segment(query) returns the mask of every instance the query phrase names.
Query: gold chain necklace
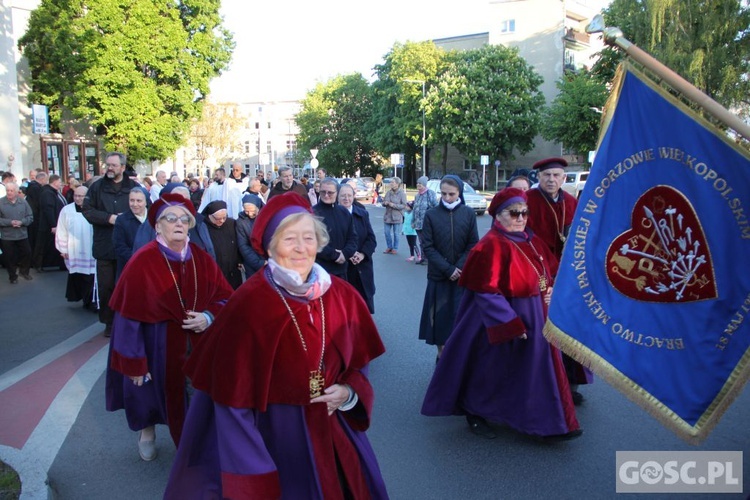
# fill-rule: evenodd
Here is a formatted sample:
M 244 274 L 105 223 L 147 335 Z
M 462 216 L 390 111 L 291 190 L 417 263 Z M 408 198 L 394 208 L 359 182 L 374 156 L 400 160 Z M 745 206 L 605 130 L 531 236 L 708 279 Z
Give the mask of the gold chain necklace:
M 311 399 L 321 395 L 325 385 L 325 379 L 323 374 L 324 368 L 325 340 L 326 327 L 325 320 L 325 312 L 322 297 L 319 300 L 321 311 L 322 332 L 321 355 L 317 370 L 310 371 L 309 376 L 309 389 Z M 276 291 L 282 300 L 295 326 L 304 351 L 307 353 L 308 349 L 301 329 L 295 316 L 288 302 L 279 288 L 271 278 L 271 281 Z
M 539 258 L 542 269 L 542 274 L 538 271 L 536 266 L 533 262 L 529 257 L 521 248 L 516 242 L 509 238 L 508 239 L 518 250 L 528 262 L 538 277 L 539 288 L 541 292 L 545 292 L 547 290 L 548 282 L 542 256 L 537 252 L 531 241 L 527 241 L 536 255 Z
M 166 263 L 168 268 L 177 292 L 180 303 L 186 318 L 188 318 L 188 311 L 186 308 L 180 288 L 170 264 L 168 259 L 165 253 L 161 252 L 164 257 Z M 194 289 L 195 291 L 193 307 L 190 311 L 196 311 L 198 294 L 197 275 L 195 262 L 195 258 L 191 258 L 194 276 Z
M 542 191 L 542 196 L 545 201 L 552 212 L 556 222 L 556 231 L 560 240 L 564 244 L 567 238 L 563 233 L 564 229 L 565 215 L 565 204 L 564 193 L 561 189 L 559 194 L 562 199 L 562 216 L 563 222 L 562 227 L 554 208 L 548 199 L 546 193 Z

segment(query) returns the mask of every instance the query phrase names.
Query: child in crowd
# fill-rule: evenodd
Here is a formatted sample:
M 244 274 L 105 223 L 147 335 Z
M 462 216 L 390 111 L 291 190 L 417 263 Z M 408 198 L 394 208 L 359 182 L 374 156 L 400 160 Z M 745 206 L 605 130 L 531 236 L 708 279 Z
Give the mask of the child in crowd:
M 404 219 L 402 228 L 402 232 L 406 237 L 409 246 L 410 256 L 406 260 L 410 262 L 418 261 L 422 260 L 420 247 L 419 247 L 416 230 L 412 227 L 413 215 L 413 201 L 411 201 L 406 203 L 406 208 L 404 212 Z

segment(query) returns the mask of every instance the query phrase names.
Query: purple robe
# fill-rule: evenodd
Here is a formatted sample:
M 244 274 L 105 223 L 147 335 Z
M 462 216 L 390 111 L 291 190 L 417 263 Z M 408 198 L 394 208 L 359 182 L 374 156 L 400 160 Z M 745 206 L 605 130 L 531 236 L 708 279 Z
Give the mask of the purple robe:
M 282 499 L 324 499 L 317 477 L 315 461 L 305 419 L 304 407 L 293 405 L 269 405 L 266 412 L 245 408 L 234 408 L 214 403 L 206 393 L 197 390 L 190 406 L 181 444 L 174 462 L 164 497 L 168 500 L 227 498 L 222 492 L 221 473 L 261 477 L 278 472 Z M 364 432 L 353 431 L 341 414 L 331 418 L 338 418 L 350 439 L 355 445 L 370 493 L 374 499 L 387 499 L 388 495 L 372 448 Z M 277 498 L 261 496 L 253 498 Z
M 542 333 L 546 315 L 545 306 L 538 287 L 538 276 L 532 271 L 520 250 L 494 227 L 472 251 L 464 269 L 462 283 L 466 288 L 460 304 L 454 328 L 437 365 L 423 403 L 422 413 L 429 416 L 478 415 L 492 422 L 505 424 L 519 432 L 539 436 L 564 434 L 579 429 L 559 351 L 549 344 Z M 548 259 L 552 257 L 540 240 L 533 238 L 536 248 Z M 528 246 L 521 238 L 516 243 Z M 525 332 L 527 339 L 518 338 Z M 492 268 L 486 263 L 496 263 Z

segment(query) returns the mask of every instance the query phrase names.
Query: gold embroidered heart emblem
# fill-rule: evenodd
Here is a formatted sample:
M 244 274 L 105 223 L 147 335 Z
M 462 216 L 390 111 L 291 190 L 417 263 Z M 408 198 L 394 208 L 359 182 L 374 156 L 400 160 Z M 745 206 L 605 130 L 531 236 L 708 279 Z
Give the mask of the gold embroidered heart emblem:
M 680 191 L 668 186 L 656 186 L 645 192 L 634 205 L 631 217 L 631 228 L 614 239 L 607 252 L 606 269 L 608 280 L 619 292 L 635 300 L 651 302 L 689 302 L 717 298 L 717 293 L 714 270 L 709 247 L 699 219 L 688 199 Z

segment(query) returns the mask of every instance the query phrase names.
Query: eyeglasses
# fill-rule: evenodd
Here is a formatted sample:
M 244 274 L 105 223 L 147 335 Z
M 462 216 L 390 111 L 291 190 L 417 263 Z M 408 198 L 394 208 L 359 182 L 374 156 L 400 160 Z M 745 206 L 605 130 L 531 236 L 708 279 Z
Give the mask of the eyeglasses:
M 217 222 L 223 222 L 227 220 L 228 216 L 219 217 L 214 214 L 210 214 L 209 217 L 213 220 Z
M 111 167 L 114 168 L 121 167 L 122 165 L 118 163 L 119 164 L 110 163 L 106 163 L 105 166 L 109 168 Z
M 187 215 L 178 216 L 174 214 L 168 214 L 159 220 L 164 220 L 170 224 L 175 224 L 178 220 L 185 225 L 189 225 L 190 221 L 190 217 Z
M 507 212 L 511 217 L 512 218 L 517 218 L 520 216 L 524 218 L 524 219 L 528 218 L 529 212 L 528 210 L 503 210 L 503 212 Z
M 320 190 L 320 194 L 328 196 L 334 195 L 337 193 L 336 191 Z

